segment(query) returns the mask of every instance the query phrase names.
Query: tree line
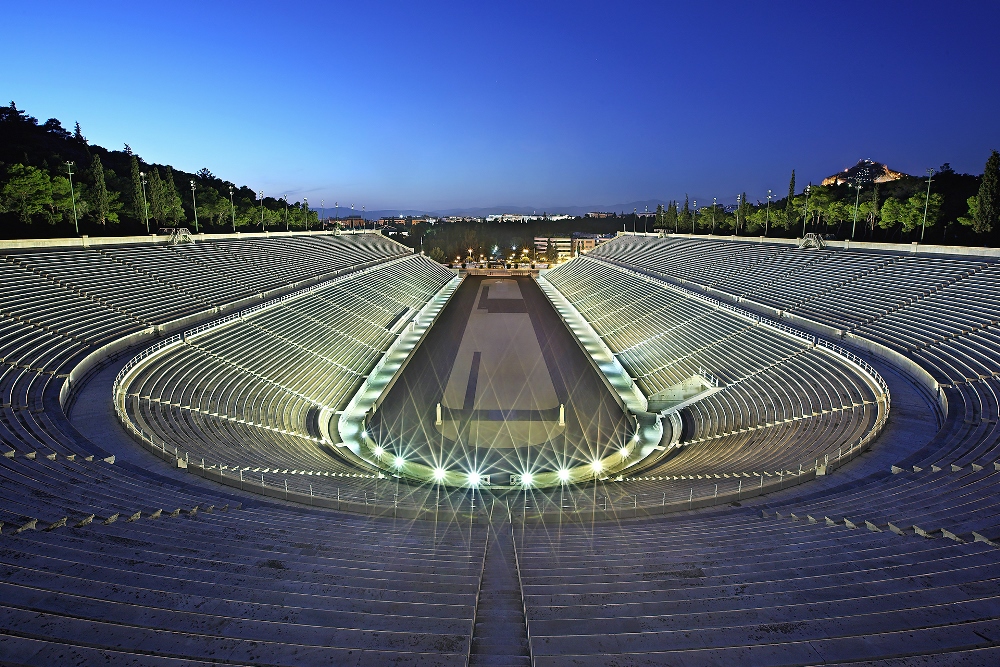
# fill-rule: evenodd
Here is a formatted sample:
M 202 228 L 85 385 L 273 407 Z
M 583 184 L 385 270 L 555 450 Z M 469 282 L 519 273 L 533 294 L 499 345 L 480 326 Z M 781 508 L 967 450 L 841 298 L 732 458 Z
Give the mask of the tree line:
M 269 196 L 262 198 L 252 189 L 218 178 L 206 167 L 193 174 L 143 160 L 126 144 L 120 152 L 89 144 L 78 122 L 71 133 L 55 118 L 40 123 L 11 102 L 9 106 L 0 106 L 0 237 L 11 238 L 67 236 L 78 234 L 107 235 L 141 234 L 164 227 L 187 227 L 192 231 L 208 232 L 316 229 L 320 218 L 306 203 Z
M 825 186 L 810 184 L 799 190 L 792 170 L 787 196 L 771 196 L 765 201 L 750 202 L 745 192 L 739 195 L 736 206 L 724 206 L 714 203 L 698 207 L 688 198 L 657 207 L 655 228 L 670 232 L 784 236 L 797 237 L 809 233 L 818 233 L 840 239 L 891 242 L 919 241 L 957 244 L 996 245 L 1000 233 L 1000 154 L 992 150 L 981 176 L 956 173 L 947 162 L 926 178 L 907 176 L 884 183 L 846 183 Z

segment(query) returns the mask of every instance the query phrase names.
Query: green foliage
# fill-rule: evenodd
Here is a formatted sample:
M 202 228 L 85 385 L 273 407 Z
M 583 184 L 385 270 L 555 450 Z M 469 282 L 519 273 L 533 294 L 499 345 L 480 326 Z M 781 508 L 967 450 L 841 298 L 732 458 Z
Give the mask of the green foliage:
M 444 251 L 439 247 L 435 246 L 430 251 L 428 255 L 431 259 L 442 264 L 446 262 L 446 257 Z
M 994 150 L 991 154 L 986 163 L 977 196 L 968 200 L 968 217 L 959 217 L 959 222 L 964 225 L 971 226 L 976 233 L 984 233 L 989 232 L 997 228 L 1000 221 L 1000 153 Z
M 120 193 L 108 190 L 105 173 L 100 156 L 95 153 L 90 170 L 90 175 L 92 182 L 90 204 L 98 225 L 113 224 L 118 223 L 118 212 L 122 206 L 119 201 Z
M 16 213 L 22 224 L 29 224 L 32 220 L 32 216 L 42 212 L 44 208 L 52 203 L 51 183 L 48 174 L 34 167 L 16 164 L 7 169 L 7 181 L 0 192 L 0 206 L 4 211 Z
M 795 171 L 793 168 L 790 180 L 788 194 L 786 202 L 785 221 L 784 227 L 789 230 L 793 229 L 797 220 L 797 210 L 795 207 L 795 186 L 796 182 Z

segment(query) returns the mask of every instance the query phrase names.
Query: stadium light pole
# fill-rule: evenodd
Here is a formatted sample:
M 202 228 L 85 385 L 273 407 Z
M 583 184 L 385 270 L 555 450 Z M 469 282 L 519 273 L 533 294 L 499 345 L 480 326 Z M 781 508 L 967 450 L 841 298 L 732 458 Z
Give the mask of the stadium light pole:
M 805 191 L 806 196 L 804 208 L 803 219 L 803 223 L 802 238 L 805 237 L 809 203 L 811 188 L 811 184 L 806 186 Z
M 696 233 L 697 208 L 697 200 L 693 200 L 692 219 L 692 234 Z
M 925 204 L 921 234 L 920 240 L 923 242 L 926 225 L 928 211 L 930 190 L 933 176 L 935 172 L 934 168 L 929 168 L 926 170 L 928 175 L 927 184 L 927 188 L 925 200 Z
M 147 233 L 148 235 L 150 232 L 148 214 L 148 209 L 146 197 L 145 193 L 145 189 L 146 181 L 144 172 L 140 172 L 140 178 L 142 194 L 144 213 L 144 217 Z
M 66 162 L 71 190 L 71 198 L 74 216 L 74 225 L 76 234 L 79 235 L 77 211 L 75 204 L 75 192 L 73 187 L 72 176 L 73 175 L 72 168 L 75 163 L 71 161 Z
M 740 209 L 741 195 L 738 194 L 737 197 L 736 215 L 735 228 L 735 232 L 738 236 L 739 232 L 739 217 Z
M 644 236 L 647 232 L 648 209 L 648 205 L 645 206 L 644 225 Z
M 195 181 L 192 179 L 190 182 L 192 194 L 192 200 L 194 215 L 195 230 L 196 234 L 199 233 L 199 228 L 198 221 L 196 200 L 195 193 Z
M 635 207 L 633 213 L 633 234 L 635 235 L 637 232 L 637 207 Z
M 259 191 L 261 219 L 262 231 L 265 231 L 264 210 L 263 203 L 264 199 L 264 195 L 263 191 Z
M 765 224 L 765 232 L 764 236 L 767 237 L 768 233 L 769 219 L 769 209 L 772 197 L 772 190 L 768 190 L 766 213 Z
M 325 218 L 325 199 L 321 199 L 321 209 L 320 224 L 322 230 L 322 219 Z M 308 230 L 308 219 L 307 221 L 307 232 Z
M 284 220 L 286 224 L 286 232 L 289 231 L 288 222 L 288 208 L 287 193 L 282 198 L 285 204 L 284 215 Z
M 304 197 L 303 202 L 303 212 L 304 212 L 306 228 L 308 229 L 308 216 L 309 210 L 308 203 L 308 199 Z
M 229 191 L 231 203 L 231 208 L 232 228 L 234 233 L 236 232 L 235 217 L 235 211 L 233 195 L 233 187 L 229 185 Z
M 712 235 L 714 236 L 716 221 L 717 198 L 713 198 L 712 226 L 711 236 Z
M 856 189 L 856 202 L 853 219 L 851 239 L 854 240 L 856 232 L 856 226 L 858 214 L 859 206 L 860 192 L 862 188 L 860 181 L 856 181 L 853 187 Z

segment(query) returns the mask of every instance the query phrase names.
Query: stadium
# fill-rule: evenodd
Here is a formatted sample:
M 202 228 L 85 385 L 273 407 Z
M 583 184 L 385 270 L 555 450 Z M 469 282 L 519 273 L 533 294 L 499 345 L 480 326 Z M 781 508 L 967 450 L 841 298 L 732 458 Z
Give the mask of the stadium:
M 1000 660 L 1000 508 L 997 501 L 1000 369 L 1000 251 L 984 248 L 626 232 L 573 259 L 546 270 L 451 270 L 374 231 L 206 234 L 0 242 L 0 499 L 0 663 L 14 665 L 631 665 L 990 664 Z

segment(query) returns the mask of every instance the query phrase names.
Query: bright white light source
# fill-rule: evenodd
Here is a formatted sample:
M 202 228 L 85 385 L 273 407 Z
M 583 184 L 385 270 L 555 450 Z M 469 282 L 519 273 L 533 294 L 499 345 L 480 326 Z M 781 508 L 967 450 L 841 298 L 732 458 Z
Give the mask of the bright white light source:
M 443 468 L 438 467 L 433 470 L 433 478 L 437 481 L 441 481 L 445 478 L 446 472 Z
M 533 474 L 529 472 L 524 472 L 521 477 L 521 482 L 523 486 L 527 487 L 532 485 L 533 481 Z
M 378 458 L 382 458 L 385 453 L 384 447 L 377 445 L 373 449 L 374 456 Z
M 404 465 L 405 461 L 402 457 L 398 456 L 397 455 L 394 459 L 393 463 L 394 467 L 399 468 L 400 468 Z
M 628 447 L 621 447 L 619 450 L 620 456 L 624 459 L 629 457 L 629 451 Z
M 471 486 L 478 486 L 481 480 L 481 476 L 477 471 L 473 471 L 468 474 L 468 481 Z
M 595 472 L 599 472 L 603 469 L 603 465 L 602 461 L 598 460 L 594 460 L 590 465 L 591 469 Z
M 565 482 L 569 480 L 570 476 L 570 471 L 564 468 L 558 470 L 557 473 L 558 478 L 561 482 Z
M 632 440 L 635 442 L 638 442 L 640 438 L 640 436 L 638 432 L 636 432 L 633 436 Z

